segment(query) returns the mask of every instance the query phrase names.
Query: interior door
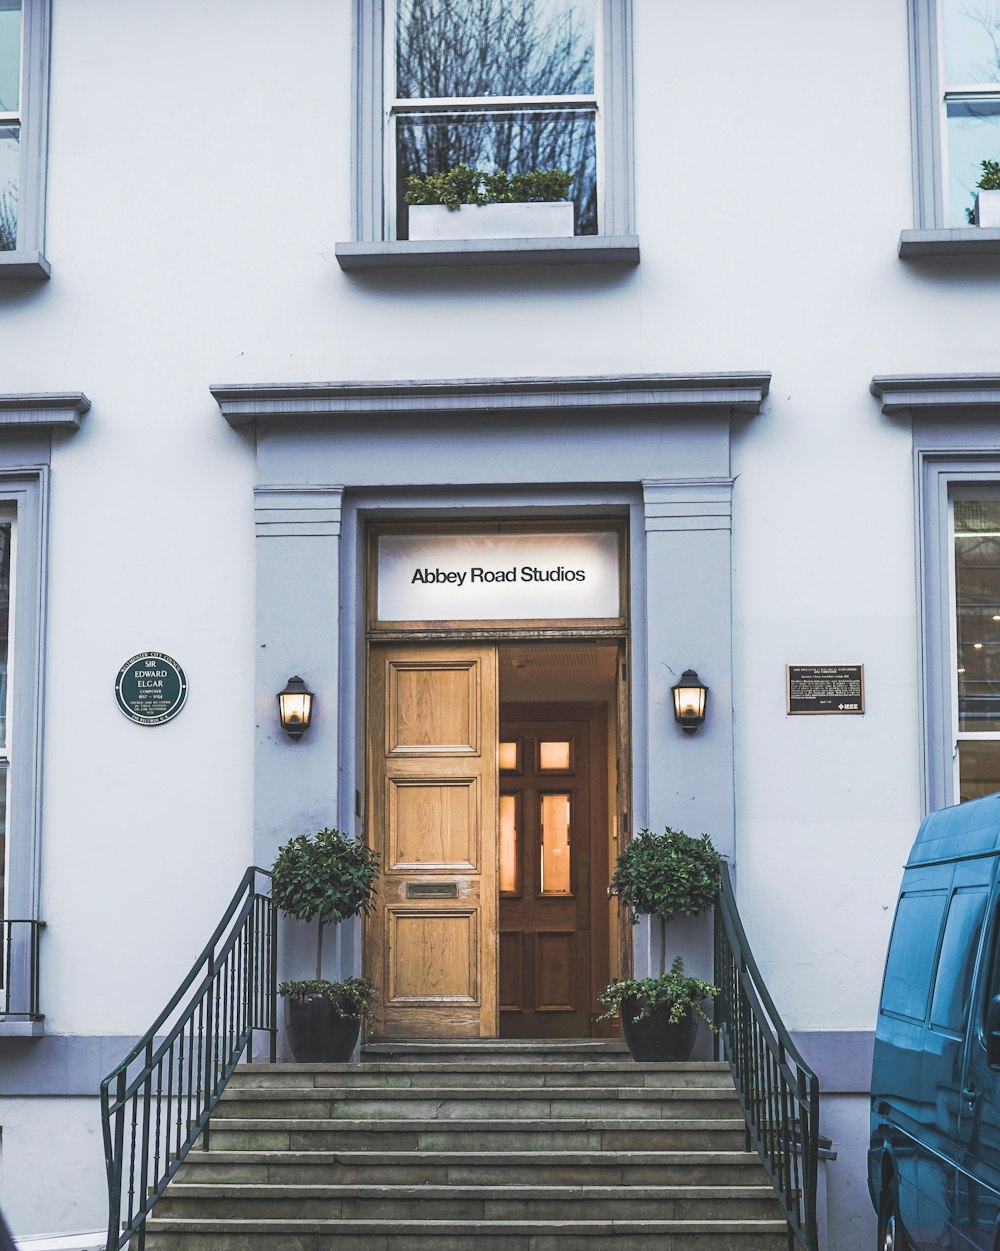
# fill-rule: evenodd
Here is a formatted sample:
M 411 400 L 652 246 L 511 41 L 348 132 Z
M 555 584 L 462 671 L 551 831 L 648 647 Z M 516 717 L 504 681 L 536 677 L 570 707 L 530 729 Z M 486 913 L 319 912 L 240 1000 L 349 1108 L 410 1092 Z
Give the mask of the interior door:
M 496 981 L 497 951 L 497 667 L 495 646 L 468 644 L 373 646 L 370 653 L 368 691 L 368 787 L 369 841 L 382 859 L 375 907 L 367 926 L 367 969 L 377 988 L 375 1039 L 495 1036 L 497 1032 Z
M 552 712 L 515 705 L 504 709 L 500 732 L 499 835 L 500 947 L 500 1034 L 507 1037 L 590 1037 L 592 1012 L 592 833 L 597 818 L 592 801 L 593 714 L 585 705 L 576 716 L 555 717 Z

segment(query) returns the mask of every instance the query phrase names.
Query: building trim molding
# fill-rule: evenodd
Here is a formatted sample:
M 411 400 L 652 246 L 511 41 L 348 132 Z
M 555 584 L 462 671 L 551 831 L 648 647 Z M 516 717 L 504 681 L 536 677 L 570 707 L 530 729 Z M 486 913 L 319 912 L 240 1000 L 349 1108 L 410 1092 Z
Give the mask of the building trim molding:
M 494 414 L 533 414 L 599 409 L 627 409 L 634 413 L 646 411 L 659 415 L 676 410 L 757 415 L 769 390 L 771 374 L 767 372 L 620 375 L 559 378 L 506 378 L 451 380 L 407 380 L 249 385 L 212 385 L 210 389 L 228 423 L 237 429 L 262 420 L 276 422 L 307 418 L 333 420 L 361 415 L 367 417 L 418 415 L 486 416 Z
M 0 429 L 7 427 L 43 427 L 51 429 L 79 429 L 83 416 L 90 410 L 91 402 L 82 392 L 51 392 L 47 393 L 28 393 L 0 395 Z
M 707 478 L 670 481 L 646 480 L 642 483 L 646 532 L 659 531 L 691 531 L 722 530 L 732 532 L 732 502 L 733 480 L 728 478 Z
M 388 269 L 485 266 L 590 264 L 634 266 L 641 260 L 638 235 L 597 235 L 553 239 L 539 238 L 427 241 L 377 241 L 339 242 L 335 244 L 335 257 L 344 271 L 367 271 Z
M 875 375 L 870 384 L 870 392 L 881 401 L 881 411 L 886 415 L 907 415 L 915 411 L 929 412 L 956 409 L 985 411 L 1000 408 L 1000 373 L 963 373 L 930 375 Z

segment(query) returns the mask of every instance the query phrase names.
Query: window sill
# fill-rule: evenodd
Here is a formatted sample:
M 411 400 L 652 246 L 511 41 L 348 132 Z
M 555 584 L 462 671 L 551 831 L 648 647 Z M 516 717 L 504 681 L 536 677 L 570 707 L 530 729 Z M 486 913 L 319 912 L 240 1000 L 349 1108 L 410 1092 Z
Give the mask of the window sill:
M 899 241 L 898 254 L 902 259 L 931 257 L 1000 256 L 1000 228 L 961 227 L 955 228 L 902 230 Z
M 0 251 L 0 281 L 7 279 L 48 279 L 51 272 L 51 265 L 40 251 Z
M 44 1018 L 35 1020 L 27 1020 L 23 1018 L 9 1019 L 0 1016 L 0 1038 L 10 1037 L 19 1038 L 41 1037 L 45 1034 L 44 1023 Z
M 634 235 L 618 236 L 580 236 L 562 239 L 537 238 L 430 241 L 426 242 L 396 241 L 343 242 L 335 245 L 336 258 L 343 270 L 473 266 L 577 264 L 585 263 L 637 265 L 639 261 L 639 238 Z

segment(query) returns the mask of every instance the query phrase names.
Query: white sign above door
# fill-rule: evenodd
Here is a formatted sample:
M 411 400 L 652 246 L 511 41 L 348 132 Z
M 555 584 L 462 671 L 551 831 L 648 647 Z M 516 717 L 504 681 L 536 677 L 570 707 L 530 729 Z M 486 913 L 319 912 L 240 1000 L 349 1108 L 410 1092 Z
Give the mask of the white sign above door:
M 622 613 L 618 531 L 540 531 L 532 532 L 382 534 L 377 537 L 377 617 L 380 622 L 527 621 L 581 619 L 618 621 Z

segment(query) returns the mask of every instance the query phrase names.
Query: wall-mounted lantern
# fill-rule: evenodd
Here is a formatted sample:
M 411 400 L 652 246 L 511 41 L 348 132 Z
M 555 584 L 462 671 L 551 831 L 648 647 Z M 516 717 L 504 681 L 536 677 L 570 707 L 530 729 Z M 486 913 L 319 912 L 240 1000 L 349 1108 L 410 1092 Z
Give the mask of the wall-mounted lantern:
M 687 668 L 682 674 L 679 682 L 672 687 L 675 719 L 685 733 L 692 734 L 705 722 L 708 687 L 701 682 L 696 671 Z
M 299 675 L 289 678 L 285 688 L 277 695 L 281 725 L 286 734 L 294 741 L 299 740 L 310 727 L 314 696 Z

